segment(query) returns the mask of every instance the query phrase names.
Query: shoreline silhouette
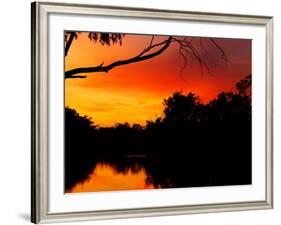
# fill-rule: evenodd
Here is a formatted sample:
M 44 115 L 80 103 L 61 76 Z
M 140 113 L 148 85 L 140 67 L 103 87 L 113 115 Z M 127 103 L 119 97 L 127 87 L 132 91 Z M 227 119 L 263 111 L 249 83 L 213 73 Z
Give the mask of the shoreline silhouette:
M 115 173 L 124 175 L 130 171 L 136 174 L 143 169 L 147 175 L 146 180 L 146 185 L 151 185 L 158 188 L 172 188 L 251 184 L 252 180 L 251 172 L 252 168 L 251 117 L 251 74 L 236 84 L 236 91 L 219 93 L 215 99 L 205 104 L 201 103 L 198 96 L 192 93 L 184 94 L 180 92 L 175 92 L 169 97 L 163 100 L 164 107 L 163 116 L 151 121 L 147 121 L 146 125 L 123 123 L 110 127 L 100 127 L 95 124 L 94 120 L 86 116 L 81 116 L 75 109 L 65 108 L 65 191 L 70 190 L 77 184 L 89 179 L 90 174 L 94 171 L 96 166 L 102 163 L 110 165 Z

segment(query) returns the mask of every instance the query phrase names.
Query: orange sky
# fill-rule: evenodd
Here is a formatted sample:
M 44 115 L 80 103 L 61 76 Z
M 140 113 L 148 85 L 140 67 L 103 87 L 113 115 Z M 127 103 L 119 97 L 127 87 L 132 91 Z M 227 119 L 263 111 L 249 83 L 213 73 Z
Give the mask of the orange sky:
M 251 72 L 251 40 L 233 39 L 215 39 L 225 51 L 229 61 L 227 65 L 222 59 L 219 50 L 213 46 L 208 39 L 202 39 L 203 47 L 200 45 L 199 38 L 193 38 L 193 44 L 204 57 L 210 68 L 212 74 L 209 74 L 205 71 L 203 75 L 198 63 L 189 61 L 188 65 L 182 74 L 179 74 L 183 65 L 183 60 L 179 55 L 179 47 L 176 43 L 172 43 L 167 50 L 158 56 L 148 60 L 114 68 L 107 73 L 87 73 L 87 78 L 81 79 L 66 79 L 65 84 L 65 102 L 66 106 L 76 109 L 80 115 L 85 115 L 90 116 L 96 125 L 103 126 L 112 126 L 117 123 L 124 122 L 145 124 L 145 120 L 153 120 L 162 115 L 163 109 L 163 99 L 171 95 L 176 91 L 181 91 L 184 93 L 192 92 L 198 95 L 202 102 L 207 102 L 215 97 L 219 92 L 224 91 L 233 90 L 237 82 Z M 136 55 L 148 46 L 152 36 L 144 35 L 126 35 L 123 39 L 123 45 L 116 44 L 112 46 L 102 45 L 98 43 L 94 43 L 89 40 L 86 33 L 82 32 L 72 44 L 65 60 L 65 71 L 73 68 L 95 66 L 100 65 L 103 61 L 105 66 L 115 61 L 129 58 Z M 164 39 L 164 36 L 153 39 L 155 43 Z

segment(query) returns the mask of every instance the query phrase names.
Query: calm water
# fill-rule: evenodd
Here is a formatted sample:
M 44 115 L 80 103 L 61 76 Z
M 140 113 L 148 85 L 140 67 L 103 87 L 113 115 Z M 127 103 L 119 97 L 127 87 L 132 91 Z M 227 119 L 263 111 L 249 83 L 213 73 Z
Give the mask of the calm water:
M 160 155 L 133 155 L 109 157 L 97 157 L 90 159 L 90 163 L 84 160 L 85 166 L 89 165 L 89 170 L 82 170 L 78 167 L 73 167 L 78 173 L 85 172 L 82 177 L 72 184 L 70 188 L 66 190 L 67 193 L 80 192 L 117 191 L 122 190 L 138 190 L 145 189 L 168 188 L 178 188 L 227 185 L 235 185 L 250 184 L 252 179 L 241 179 L 242 171 L 239 171 L 237 166 L 231 166 L 231 170 L 224 170 L 226 164 L 221 165 L 215 163 L 207 157 L 195 156 L 197 157 L 188 157 L 188 154 L 164 154 Z
M 66 192 L 90 192 L 103 191 L 126 190 L 151 189 L 157 188 L 153 184 L 149 184 L 148 180 L 148 176 L 145 170 L 141 165 L 137 164 L 134 167 L 128 168 L 125 170 L 119 171 L 115 168 L 113 164 L 110 163 L 98 162 L 88 177 L 84 181 L 80 182 L 75 185 L 69 190 Z

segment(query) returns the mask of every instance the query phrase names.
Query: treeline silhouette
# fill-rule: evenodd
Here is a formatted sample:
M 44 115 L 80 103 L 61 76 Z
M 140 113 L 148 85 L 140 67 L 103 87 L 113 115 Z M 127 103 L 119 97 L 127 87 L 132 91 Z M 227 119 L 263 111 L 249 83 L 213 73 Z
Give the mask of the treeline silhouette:
M 86 179 L 98 163 L 108 163 L 118 172 L 125 174 L 129 169 L 136 173 L 143 168 L 148 175 L 146 182 L 156 187 L 167 188 L 231 185 L 251 184 L 251 145 L 251 74 L 237 83 L 235 92 L 222 92 L 213 100 L 206 104 L 201 103 L 199 97 L 192 93 L 184 94 L 180 92 L 176 92 L 171 96 L 164 100 L 163 116 L 158 118 L 154 121 L 148 121 L 144 127 L 138 124 L 121 123 L 109 128 L 98 127 L 88 116 L 81 117 L 74 109 L 65 108 L 65 189 L 69 190 L 75 184 Z

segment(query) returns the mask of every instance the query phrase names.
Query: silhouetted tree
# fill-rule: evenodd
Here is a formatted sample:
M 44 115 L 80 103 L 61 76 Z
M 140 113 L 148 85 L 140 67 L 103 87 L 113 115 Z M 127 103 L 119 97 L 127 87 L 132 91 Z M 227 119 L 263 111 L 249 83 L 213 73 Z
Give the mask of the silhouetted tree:
M 65 168 L 65 190 L 69 189 L 73 184 L 86 178 L 91 170 L 93 169 L 94 161 L 88 160 L 95 155 L 94 147 L 95 140 L 94 135 L 96 132 L 96 127 L 89 117 L 85 116 L 81 116 L 73 109 L 65 108 L 65 160 L 64 164 Z
M 171 122 L 175 123 L 179 122 L 183 123 L 184 122 L 197 122 L 198 118 L 198 107 L 200 104 L 199 97 L 192 93 L 187 94 L 185 97 L 182 93 L 178 92 L 177 92 L 172 95 L 174 96 L 167 98 L 169 99 L 164 99 L 164 107 L 165 105 L 164 114 L 164 121 L 167 122 Z
M 71 121 L 71 123 L 67 123 L 65 124 L 67 129 L 72 129 L 76 132 L 78 133 L 90 130 L 94 131 L 96 128 L 97 127 L 94 123 L 90 117 L 86 116 L 80 116 L 78 112 L 74 109 L 73 109 L 66 107 L 65 110 L 65 120 L 67 121 Z
M 246 95 L 251 97 L 251 92 L 252 80 L 252 76 L 250 73 L 249 75 L 245 77 L 245 78 L 241 80 L 236 84 L 236 88 L 237 88 L 239 94 L 244 96 Z

